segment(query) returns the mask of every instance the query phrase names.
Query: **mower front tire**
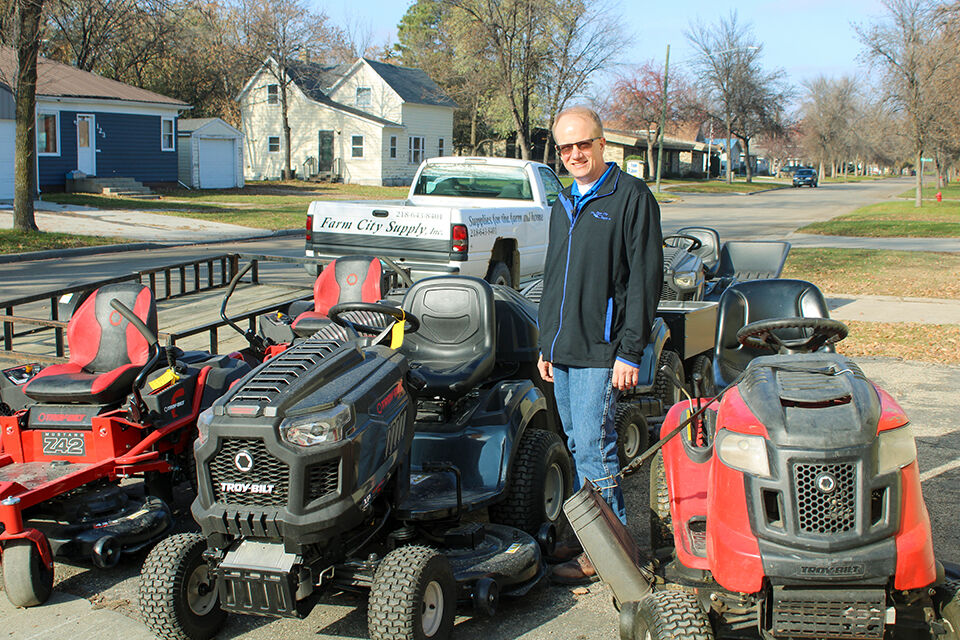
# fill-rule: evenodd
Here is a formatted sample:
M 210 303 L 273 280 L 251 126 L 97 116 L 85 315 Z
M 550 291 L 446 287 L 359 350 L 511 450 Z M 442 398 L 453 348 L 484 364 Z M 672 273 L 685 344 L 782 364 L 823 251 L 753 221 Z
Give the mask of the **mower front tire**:
M 3 549 L 2 558 L 4 589 L 9 600 L 14 606 L 23 608 L 37 606 L 46 602 L 52 593 L 54 574 L 53 568 L 46 567 L 36 546 L 30 539 L 18 539 L 7 542 Z
M 524 433 L 520 441 L 509 476 L 508 488 L 503 501 L 489 507 L 489 517 L 491 522 L 520 529 L 536 537 L 543 523 L 557 524 L 562 514 L 562 504 L 572 492 L 572 466 L 565 445 L 555 433 L 539 429 L 528 428 Z
M 625 467 L 646 450 L 649 444 L 649 431 L 646 418 L 640 406 L 628 401 L 617 403 L 615 417 L 615 426 L 617 433 L 617 449 L 619 461 L 621 468 Z
M 634 619 L 633 640 L 713 640 L 715 636 L 709 618 L 700 606 L 695 595 L 685 591 L 664 591 L 650 592 L 638 602 Z
M 174 535 L 160 542 L 149 554 L 142 567 L 139 594 L 140 610 L 146 625 L 158 638 L 177 640 L 205 640 L 214 636 L 223 624 L 227 614 L 220 608 L 215 580 L 202 556 L 207 547 L 206 540 L 201 534 L 189 533 Z
M 456 583 L 447 558 L 438 551 L 422 546 L 405 546 L 388 553 L 377 567 L 368 601 L 368 630 L 371 640 L 445 640 L 452 635 L 457 598 Z
M 660 549 L 673 549 L 675 545 L 670 509 L 669 490 L 667 485 L 662 451 L 658 451 L 652 460 L 650 468 L 649 496 L 650 506 L 650 542 L 651 550 L 655 553 Z

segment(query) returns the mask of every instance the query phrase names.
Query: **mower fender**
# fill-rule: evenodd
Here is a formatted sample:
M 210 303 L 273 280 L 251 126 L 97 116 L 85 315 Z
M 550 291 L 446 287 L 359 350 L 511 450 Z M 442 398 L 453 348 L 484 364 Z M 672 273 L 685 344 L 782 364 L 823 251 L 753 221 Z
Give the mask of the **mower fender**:
M 651 330 L 650 339 L 644 350 L 639 364 L 638 381 L 634 391 L 643 394 L 650 392 L 654 386 L 659 358 L 667 342 L 670 338 L 670 331 L 663 319 L 657 316 L 654 320 Z
M 515 457 L 517 446 L 527 427 L 535 425 L 534 420 L 538 413 L 547 410 L 547 401 L 543 394 L 532 382 L 526 381 L 506 382 L 500 387 L 499 392 L 507 410 L 508 422 L 505 453 L 501 467 L 501 478 L 506 477 Z
M 901 522 L 896 537 L 896 573 L 894 587 L 899 590 L 908 590 L 926 587 L 934 583 L 937 577 L 937 572 L 932 543 L 932 535 L 928 513 L 922 497 L 918 463 L 915 461 L 901 470 L 902 493 L 901 498 Z

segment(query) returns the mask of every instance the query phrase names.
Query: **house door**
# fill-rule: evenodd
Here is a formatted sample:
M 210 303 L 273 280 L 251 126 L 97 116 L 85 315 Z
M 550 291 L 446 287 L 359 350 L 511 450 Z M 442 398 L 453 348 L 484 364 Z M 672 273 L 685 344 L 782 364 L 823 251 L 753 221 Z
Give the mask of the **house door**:
M 87 175 L 92 176 L 96 175 L 96 159 L 94 117 L 93 115 L 77 115 L 77 169 Z
M 332 171 L 334 158 L 333 151 L 333 131 L 321 130 L 319 134 L 318 165 L 318 172 L 323 173 L 327 173 Z

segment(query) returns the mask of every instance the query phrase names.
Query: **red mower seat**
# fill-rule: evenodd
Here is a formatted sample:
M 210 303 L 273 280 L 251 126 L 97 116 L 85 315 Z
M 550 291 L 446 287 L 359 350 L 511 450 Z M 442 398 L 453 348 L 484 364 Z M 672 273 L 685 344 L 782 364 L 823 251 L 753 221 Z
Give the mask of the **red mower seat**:
M 67 338 L 70 354 L 68 363 L 46 367 L 24 387 L 23 391 L 29 398 L 41 402 L 106 404 L 122 400 L 131 390 L 132 383 L 148 360 L 149 348 L 146 339 L 109 304 L 115 298 L 135 313 L 153 333 L 157 333 L 157 314 L 155 301 L 150 289 L 137 283 L 121 283 L 102 287 L 93 292 L 74 313 L 68 325 Z
M 370 256 L 347 256 L 333 261 L 323 269 L 315 281 L 314 290 L 314 310 L 300 313 L 291 325 L 295 335 L 302 337 L 308 336 L 331 324 L 328 318 L 328 312 L 331 307 L 342 302 L 379 302 L 386 286 L 380 259 Z

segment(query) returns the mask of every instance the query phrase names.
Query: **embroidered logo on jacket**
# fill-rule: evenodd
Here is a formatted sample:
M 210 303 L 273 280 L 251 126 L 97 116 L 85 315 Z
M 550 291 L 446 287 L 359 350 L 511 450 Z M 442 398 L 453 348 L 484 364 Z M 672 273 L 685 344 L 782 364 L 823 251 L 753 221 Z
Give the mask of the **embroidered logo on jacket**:
M 608 221 L 611 219 L 609 213 L 601 211 L 595 211 L 591 213 L 596 219 L 604 221 Z

